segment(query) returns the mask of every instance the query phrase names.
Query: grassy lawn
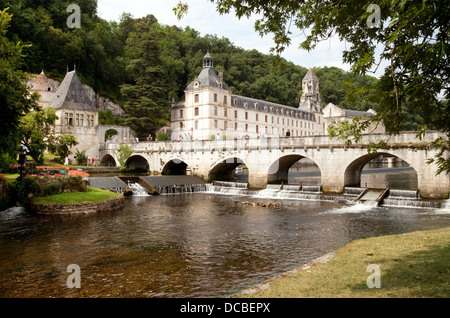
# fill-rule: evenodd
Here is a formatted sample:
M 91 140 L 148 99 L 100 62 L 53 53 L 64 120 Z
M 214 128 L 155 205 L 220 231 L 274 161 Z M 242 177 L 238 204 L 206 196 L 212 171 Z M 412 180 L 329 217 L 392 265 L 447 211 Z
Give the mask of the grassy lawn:
M 398 235 L 377 237 L 355 241 L 336 251 L 336 256 L 331 260 L 323 264 L 317 264 L 305 269 L 273 279 L 269 288 L 250 295 L 244 294 L 234 295 L 237 297 L 296 298 L 300 297 L 305 298 L 405 298 L 445 298 L 450 297 L 450 227 L 438 230 L 422 231 Z M 379 265 L 381 288 L 368 288 L 367 281 L 372 272 L 368 272 L 367 267 L 372 264 Z
M 81 204 L 85 202 L 98 202 L 105 201 L 112 198 L 118 198 L 123 195 L 119 194 L 105 190 L 97 189 L 93 188 L 89 188 L 87 192 L 77 192 L 63 193 L 55 195 L 44 197 L 38 197 L 33 199 L 32 202 L 34 204 Z

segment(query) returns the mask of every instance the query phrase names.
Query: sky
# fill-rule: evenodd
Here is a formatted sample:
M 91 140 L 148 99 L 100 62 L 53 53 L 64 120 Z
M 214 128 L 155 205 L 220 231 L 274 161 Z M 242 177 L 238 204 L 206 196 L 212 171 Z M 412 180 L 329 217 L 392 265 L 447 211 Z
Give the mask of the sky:
M 125 12 L 132 14 L 135 19 L 152 13 L 162 25 L 175 25 L 182 28 L 189 26 L 199 32 L 203 36 L 207 34 L 215 34 L 219 37 L 226 37 L 236 46 L 249 50 L 255 49 L 264 54 L 268 54 L 273 46 L 272 36 L 269 34 L 261 38 L 254 28 L 256 17 L 239 19 L 233 14 L 220 15 L 216 10 L 215 4 L 208 0 L 182 0 L 189 4 L 189 11 L 181 20 L 177 19 L 172 9 L 176 6 L 179 0 L 126 0 L 98 0 L 98 15 L 102 18 L 109 21 L 119 21 L 121 14 Z M 292 44 L 283 52 L 282 57 L 295 64 L 306 68 L 330 66 L 336 66 L 346 71 L 350 71 L 350 66 L 342 62 L 342 52 L 345 48 L 345 43 L 340 42 L 336 36 L 326 41 L 320 42 L 315 49 L 309 52 L 299 49 L 298 45 L 306 38 L 299 29 L 293 31 Z M 213 57 L 215 52 L 210 52 Z

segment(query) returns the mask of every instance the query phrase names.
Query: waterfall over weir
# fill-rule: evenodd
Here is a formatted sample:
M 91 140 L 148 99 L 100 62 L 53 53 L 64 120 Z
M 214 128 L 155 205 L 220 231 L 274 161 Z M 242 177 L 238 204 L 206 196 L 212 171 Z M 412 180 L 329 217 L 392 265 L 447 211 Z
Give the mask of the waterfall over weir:
M 138 183 L 133 183 L 129 182 L 128 185 L 128 186 L 132 191 L 132 195 L 135 196 L 149 196 L 148 191 L 142 186 Z

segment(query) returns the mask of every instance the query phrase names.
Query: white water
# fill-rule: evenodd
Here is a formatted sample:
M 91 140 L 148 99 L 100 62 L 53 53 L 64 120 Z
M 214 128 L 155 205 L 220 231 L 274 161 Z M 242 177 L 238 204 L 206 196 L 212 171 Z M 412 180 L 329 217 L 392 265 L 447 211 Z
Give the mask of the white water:
M 147 190 L 138 183 L 128 183 L 129 188 L 132 190 L 133 194 L 133 196 L 149 196 Z
M 435 214 L 450 214 L 450 199 L 449 199 L 442 205 L 444 206 L 439 209 L 436 209 L 435 212 Z
M 365 202 L 357 202 L 357 203 L 353 205 L 335 209 L 325 212 L 321 212 L 324 213 L 338 214 L 353 213 L 359 213 L 369 211 L 377 208 L 377 202 L 369 201 Z

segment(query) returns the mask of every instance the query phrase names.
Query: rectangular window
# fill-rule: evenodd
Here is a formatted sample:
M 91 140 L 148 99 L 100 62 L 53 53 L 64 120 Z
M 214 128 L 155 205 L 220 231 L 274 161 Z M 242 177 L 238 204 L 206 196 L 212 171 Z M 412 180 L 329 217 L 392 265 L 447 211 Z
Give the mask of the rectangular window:
M 224 129 L 225 131 L 228 127 L 227 126 L 227 121 L 224 121 Z
M 194 123 L 194 128 L 197 129 L 198 129 L 198 121 L 197 119 Z
M 79 114 L 76 114 L 75 126 L 79 126 Z
M 183 110 L 180 110 L 180 113 L 179 118 L 183 118 Z
M 234 126 L 234 130 L 237 130 L 238 128 L 238 123 L 235 123 Z
M 218 126 L 218 121 L 216 120 L 214 120 L 214 128 L 216 128 L 217 130 Z
M 217 99 L 218 97 L 216 93 L 214 95 L 214 102 L 217 102 Z
M 64 125 L 68 125 L 69 120 L 69 116 L 68 113 L 65 113 L 64 121 Z
M 273 115 L 271 120 L 272 124 L 274 124 L 274 117 Z
M 194 98 L 194 102 L 197 103 L 199 102 L 199 94 L 195 94 Z
M 236 118 L 237 120 L 238 116 L 238 112 L 236 109 L 234 112 L 234 118 Z
M 266 124 L 268 121 L 268 117 L 269 116 L 265 115 L 265 120 Z
M 73 126 L 73 113 L 69 113 L 69 125 L 72 126 Z
M 277 124 L 279 124 L 280 123 L 279 118 L 278 116 L 277 118 Z
M 180 128 L 183 129 L 184 127 L 184 126 L 183 122 L 180 122 Z
M 224 109 L 224 117 L 227 118 L 227 109 Z
M 259 133 L 259 127 L 260 126 L 256 125 L 256 133 Z
M 245 119 L 248 120 L 248 112 L 245 112 Z
M 214 115 L 217 116 L 218 114 L 218 108 L 216 107 L 214 107 Z
M 248 124 L 245 124 L 245 131 L 248 131 Z
M 227 97 L 225 94 L 223 101 L 224 105 L 227 105 Z
M 84 115 L 80 115 L 80 126 L 83 127 L 84 125 Z
M 195 116 L 199 116 L 199 109 L 197 106 L 194 110 L 194 114 Z
M 256 121 L 259 121 L 259 117 L 257 113 L 256 116 Z

